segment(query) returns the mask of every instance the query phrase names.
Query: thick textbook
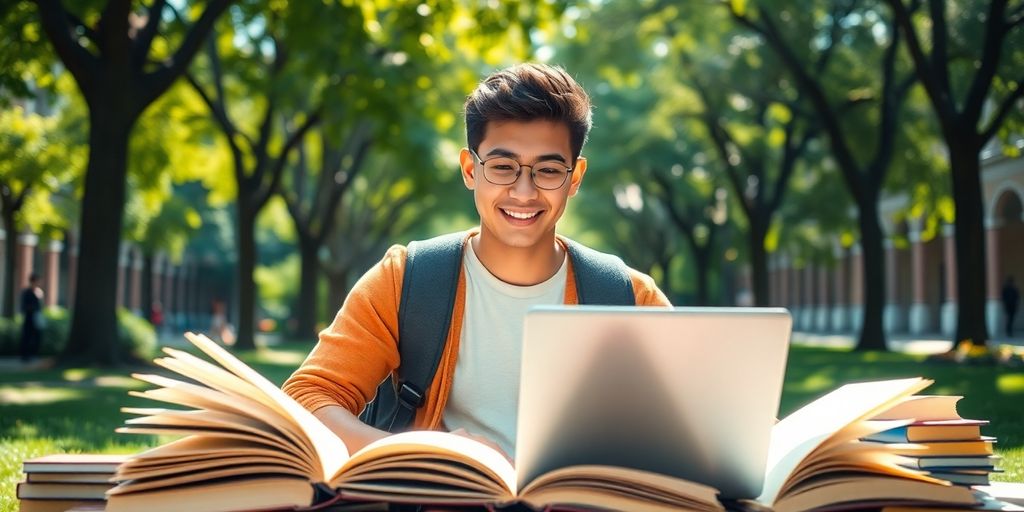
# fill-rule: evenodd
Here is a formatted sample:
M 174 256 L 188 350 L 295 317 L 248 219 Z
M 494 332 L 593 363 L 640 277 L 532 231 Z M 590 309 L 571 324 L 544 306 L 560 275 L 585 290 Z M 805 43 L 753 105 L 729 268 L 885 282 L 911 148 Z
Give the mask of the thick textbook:
M 725 510 L 715 489 L 693 482 L 629 468 L 601 466 L 576 466 L 555 469 L 517 488 L 515 466 L 498 452 L 474 440 L 448 433 L 425 431 L 396 434 L 371 444 L 354 453 L 310 413 L 281 390 L 206 337 L 187 334 L 187 338 L 217 364 L 179 350 L 165 349 L 168 356 L 157 360 L 157 364 L 185 378 L 178 379 L 155 375 L 135 375 L 157 388 L 132 394 L 184 408 L 125 408 L 138 417 L 127 420 L 120 432 L 185 436 L 180 439 L 139 454 L 120 465 L 114 479 L 120 484 L 108 493 L 108 511 L 144 510 L 151 512 L 167 510 L 222 511 L 261 509 L 297 509 L 331 501 L 358 501 L 444 505 L 468 505 L 521 503 L 536 508 L 597 508 L 627 510 Z M 913 422 L 909 420 L 867 421 L 929 385 L 930 381 L 916 378 L 846 385 L 781 420 L 773 429 L 765 486 L 757 503 L 781 511 L 810 510 L 827 506 L 903 504 L 972 506 L 977 500 L 969 489 L 954 486 L 899 465 L 903 459 L 886 444 L 859 442 L 860 438 Z

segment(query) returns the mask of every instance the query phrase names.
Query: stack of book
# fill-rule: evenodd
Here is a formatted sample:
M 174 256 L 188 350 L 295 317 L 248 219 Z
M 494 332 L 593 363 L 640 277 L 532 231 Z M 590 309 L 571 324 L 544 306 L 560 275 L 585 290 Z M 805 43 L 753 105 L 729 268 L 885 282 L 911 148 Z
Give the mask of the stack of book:
M 105 504 L 105 493 L 115 485 L 110 481 L 120 463 L 126 460 L 127 455 L 71 454 L 56 454 L 25 460 L 23 464 L 24 480 L 17 484 L 17 494 L 22 512 L 62 512 L 70 509 L 87 510 L 91 507 L 102 511 Z
M 918 395 L 907 398 L 896 406 L 875 418 L 879 422 L 912 418 L 914 422 L 891 428 L 864 438 L 865 441 L 890 444 L 895 452 L 906 457 L 905 466 L 927 472 L 932 477 L 963 486 L 983 486 L 989 484 L 989 474 L 1000 471 L 994 466 L 998 460 L 993 451 L 994 437 L 982 436 L 981 427 L 989 421 L 962 418 L 956 410 L 956 404 L 963 397 L 951 396 Z

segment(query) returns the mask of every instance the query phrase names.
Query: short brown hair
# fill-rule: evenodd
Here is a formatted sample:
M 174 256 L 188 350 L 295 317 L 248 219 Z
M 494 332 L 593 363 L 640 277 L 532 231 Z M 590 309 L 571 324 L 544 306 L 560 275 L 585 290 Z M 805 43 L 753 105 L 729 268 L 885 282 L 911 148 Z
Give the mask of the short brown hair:
M 543 64 L 526 63 L 517 65 L 494 73 L 482 81 L 467 99 L 464 107 L 468 147 L 476 152 L 485 135 L 487 123 L 493 121 L 520 121 L 547 120 L 566 123 L 569 129 L 573 161 L 579 156 L 592 124 L 590 99 L 581 86 L 562 68 Z

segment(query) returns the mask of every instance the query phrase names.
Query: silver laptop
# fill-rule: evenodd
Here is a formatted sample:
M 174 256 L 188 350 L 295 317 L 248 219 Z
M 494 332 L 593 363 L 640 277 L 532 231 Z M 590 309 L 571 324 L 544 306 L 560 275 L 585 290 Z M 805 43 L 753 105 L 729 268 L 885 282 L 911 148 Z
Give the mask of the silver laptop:
M 666 474 L 714 486 L 727 498 L 752 498 L 761 494 L 771 428 L 777 416 L 786 363 L 791 324 L 790 314 L 782 308 L 651 308 L 583 306 L 552 306 L 530 309 L 525 320 L 517 430 L 516 461 L 520 486 L 545 472 L 570 465 L 593 464 L 629 467 Z

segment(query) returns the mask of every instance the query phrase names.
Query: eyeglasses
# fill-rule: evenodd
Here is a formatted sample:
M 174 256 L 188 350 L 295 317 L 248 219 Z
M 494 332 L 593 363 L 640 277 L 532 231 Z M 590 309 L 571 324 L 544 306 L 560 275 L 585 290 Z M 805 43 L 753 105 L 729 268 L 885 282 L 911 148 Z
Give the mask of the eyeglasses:
M 529 165 L 520 164 L 517 160 L 508 157 L 498 156 L 485 160 L 481 159 L 475 151 L 471 149 L 470 152 L 483 169 L 484 178 L 489 182 L 496 185 L 511 185 L 518 181 L 524 167 L 530 168 L 530 175 L 535 186 L 540 189 L 547 190 L 555 190 L 561 188 L 569 175 L 573 172 L 572 168 L 559 161 L 542 161 Z

